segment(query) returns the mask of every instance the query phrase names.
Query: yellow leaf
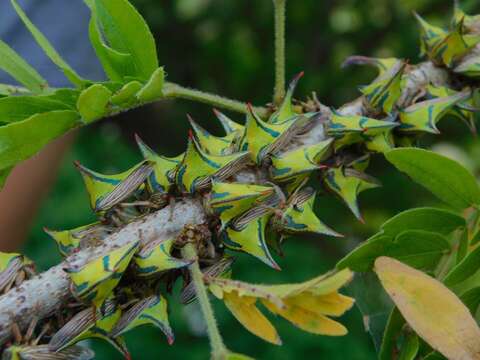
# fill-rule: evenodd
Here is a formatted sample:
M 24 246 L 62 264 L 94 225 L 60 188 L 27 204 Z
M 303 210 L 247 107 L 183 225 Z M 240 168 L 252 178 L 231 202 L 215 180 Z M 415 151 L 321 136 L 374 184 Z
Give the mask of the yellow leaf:
M 353 306 L 354 300 L 336 292 L 352 278 L 352 271 L 346 270 L 334 273 L 328 273 L 305 282 L 297 284 L 271 285 L 257 285 L 223 278 L 213 277 L 208 278 L 209 289 L 217 297 L 223 300 L 228 308 L 241 323 L 254 334 L 268 341 L 276 343 L 277 337 L 271 324 L 256 307 L 256 302 L 259 301 L 273 313 L 283 317 L 302 330 L 316 334 L 335 336 L 345 335 L 348 331 L 344 326 L 327 316 L 340 316 Z
M 339 336 L 347 334 L 347 329 L 339 323 L 323 315 L 316 313 L 310 309 L 306 309 L 293 304 L 288 300 L 285 302 L 287 306 L 283 309 L 278 307 L 272 303 L 262 300 L 262 303 L 272 312 L 282 316 L 296 326 L 305 331 L 320 335 Z
M 306 309 L 309 309 L 313 312 L 320 315 L 335 316 L 341 316 L 354 305 L 354 299 L 335 292 L 330 294 L 320 296 L 316 296 L 309 293 L 301 294 L 288 299 L 287 303 Z
M 225 293 L 223 299 L 226 306 L 240 323 L 248 330 L 257 336 L 269 342 L 277 345 L 281 345 L 281 340 L 276 330 L 270 322 L 259 310 L 255 305 L 257 300 L 256 298 L 243 296 L 241 298 L 235 291 L 230 293 Z
M 423 338 L 430 346 L 452 360 L 480 359 L 480 329 L 464 304 L 446 287 L 438 281 L 419 271 L 389 257 L 380 257 L 375 262 L 375 270 L 383 286 L 394 302 L 406 320 L 419 336 Z

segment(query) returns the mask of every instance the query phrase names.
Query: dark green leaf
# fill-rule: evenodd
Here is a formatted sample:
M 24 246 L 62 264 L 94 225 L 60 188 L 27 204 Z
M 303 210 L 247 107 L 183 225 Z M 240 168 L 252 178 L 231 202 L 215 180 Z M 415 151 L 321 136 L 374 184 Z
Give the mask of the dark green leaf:
M 407 210 L 396 215 L 385 222 L 381 228 L 386 235 L 395 236 L 404 231 L 405 230 L 421 230 L 438 233 L 446 236 L 458 228 L 466 226 L 464 218 L 450 211 L 437 208 L 427 207 L 417 208 Z
M 378 279 L 373 272 L 367 272 L 365 273 L 356 273 L 354 279 L 349 286 L 355 301 L 356 305 L 362 314 L 365 330 L 369 332 L 371 336 L 377 351 L 380 351 L 383 335 L 389 316 L 393 308 L 393 304 L 384 290 Z
M 380 350 L 379 355 L 379 360 L 391 360 L 397 352 L 397 341 L 403 328 L 405 324 L 405 320 L 397 308 L 395 307 L 390 314 L 384 333 Z
M 449 251 L 450 245 L 443 235 L 436 233 L 428 232 L 420 230 L 407 230 L 394 237 L 383 234 L 377 234 L 358 247 L 338 263 L 337 268 L 343 268 L 347 267 L 355 271 L 367 271 L 371 269 L 376 258 L 382 256 L 386 256 L 394 258 L 414 267 L 421 269 L 433 269 L 444 254 Z
M 415 360 L 420 346 L 419 338 L 418 337 L 415 333 L 412 332 L 407 335 L 405 340 L 401 348 L 400 354 L 399 354 L 397 359 L 400 360 Z
M 76 89 L 72 89 L 66 88 L 64 89 L 60 89 L 56 90 L 53 94 L 49 95 L 48 94 L 48 98 L 54 100 L 59 101 L 68 106 L 70 109 L 75 110 L 77 101 L 80 94 L 80 91 Z
M 22 8 L 18 5 L 17 0 L 10 0 L 17 13 L 23 22 L 37 42 L 44 51 L 49 58 L 63 71 L 65 75 L 72 83 L 78 87 L 82 87 L 85 82 L 63 59 L 54 48 L 48 40 L 30 20 L 25 13 Z
M 400 170 L 409 175 L 413 180 L 426 188 L 439 198 L 455 208 L 459 209 L 463 209 L 473 205 L 480 204 L 480 189 L 475 178 L 470 172 L 457 162 L 448 158 L 430 151 L 414 148 L 400 148 L 389 151 L 385 155 L 388 160 Z
M 4 186 L 7 179 L 12 169 L 13 168 L 8 168 L 0 170 L 0 190 Z
M 457 265 L 448 273 L 444 280 L 445 285 L 451 287 L 464 281 L 468 278 L 476 273 L 480 268 L 480 247 L 478 247 L 470 253 Z
M 460 298 L 462 301 L 467 307 L 474 316 L 480 304 L 480 287 L 474 287 L 461 295 Z
M 446 358 L 440 354 L 436 352 L 432 352 L 423 358 L 423 360 L 446 360 Z
M 23 120 L 35 114 L 48 112 L 56 110 L 67 110 L 70 108 L 60 101 L 53 100 L 46 96 L 11 96 L 0 99 L 0 122 L 7 123 Z
M 92 6 L 93 11 L 96 15 L 99 22 L 101 31 L 104 35 L 110 48 L 122 55 L 129 54 L 135 70 L 135 74 L 120 74 L 124 76 L 127 75 L 134 76 L 147 81 L 153 73 L 158 67 L 158 63 L 155 40 L 145 21 L 133 6 L 126 0 L 95 0 L 95 6 Z
M 6 72 L 21 84 L 34 93 L 41 93 L 48 85 L 47 81 L 41 77 L 35 69 L 31 67 L 28 63 L 11 48 L 7 44 L 0 40 L 0 69 Z
M 19 162 L 24 160 L 30 157 L 36 153 L 44 146 L 52 140 L 58 137 L 66 132 L 70 129 L 80 125 L 78 113 L 73 111 L 54 111 L 49 113 L 37 114 L 27 119 L 0 127 L 0 170 L 2 170 L 13 167 Z
M 435 265 L 444 252 L 449 249 L 448 242 L 443 236 L 449 234 L 455 230 L 465 226 L 465 219 L 449 211 L 433 208 L 418 208 L 405 211 L 393 217 L 383 224 L 381 231 L 363 243 L 336 264 L 339 269 L 348 267 L 355 271 L 368 271 L 376 258 L 383 255 L 397 258 L 414 266 L 428 269 Z

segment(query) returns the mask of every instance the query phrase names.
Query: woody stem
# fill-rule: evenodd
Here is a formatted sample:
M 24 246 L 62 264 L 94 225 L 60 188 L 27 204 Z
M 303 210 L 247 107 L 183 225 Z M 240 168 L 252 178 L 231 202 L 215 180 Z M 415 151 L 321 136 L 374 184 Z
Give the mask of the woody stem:
M 223 340 L 219 331 L 212 307 L 208 297 L 207 290 L 204 283 L 203 275 L 200 269 L 196 250 L 194 245 L 189 243 L 185 245 L 182 251 L 184 258 L 189 259 L 195 259 L 195 261 L 191 264 L 189 268 L 193 283 L 194 283 L 197 297 L 202 312 L 207 326 L 207 330 L 211 345 L 212 351 L 212 359 L 220 359 L 224 358 L 228 351 L 224 344 Z

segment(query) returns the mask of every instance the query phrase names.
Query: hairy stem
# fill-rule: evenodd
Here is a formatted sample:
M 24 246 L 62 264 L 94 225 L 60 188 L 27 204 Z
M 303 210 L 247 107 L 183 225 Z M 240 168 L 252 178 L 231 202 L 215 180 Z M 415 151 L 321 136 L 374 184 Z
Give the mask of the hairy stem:
M 280 104 L 285 95 L 285 29 L 286 15 L 285 17 L 286 0 L 273 0 L 274 6 L 275 35 L 275 76 L 274 99 L 275 104 Z
M 207 290 L 205 286 L 202 273 L 200 269 L 198 261 L 194 261 L 190 266 L 190 271 L 193 283 L 194 283 L 197 296 L 204 318 L 206 322 L 208 335 L 210 340 L 212 351 L 212 359 L 222 359 L 226 355 L 228 351 L 224 344 L 218 328 L 211 304 L 208 298 Z M 197 255 L 196 250 L 193 244 L 187 244 L 182 251 L 185 258 L 190 259 L 197 259 Z
M 208 104 L 217 107 L 236 112 L 247 113 L 248 109 L 246 103 L 230 99 L 217 95 L 193 89 L 189 88 L 170 82 L 166 82 L 163 89 L 163 96 L 167 98 L 181 98 Z M 267 109 L 260 107 L 254 107 L 255 111 L 261 116 L 265 116 L 267 113 Z

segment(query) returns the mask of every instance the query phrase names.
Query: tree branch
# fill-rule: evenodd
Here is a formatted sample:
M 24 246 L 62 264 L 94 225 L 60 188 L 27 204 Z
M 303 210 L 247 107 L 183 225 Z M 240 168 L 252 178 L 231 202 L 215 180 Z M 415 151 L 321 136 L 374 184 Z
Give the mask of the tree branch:
M 25 329 L 33 318 L 43 319 L 51 315 L 60 309 L 71 296 L 69 288 L 70 282 L 67 274 L 63 271 L 63 267 L 81 267 L 92 260 L 108 254 L 111 250 L 135 241 L 141 236 L 141 246 L 151 241 L 176 237 L 186 225 L 204 223 L 206 219 L 206 212 L 199 199 L 186 199 L 174 205 L 173 209 L 169 206 L 129 224 L 117 232 L 105 238 L 102 244 L 98 246 L 84 249 L 70 256 L 62 263 L 39 275 L 17 287 L 0 297 L 0 344 L 5 342 L 10 336 L 13 321 L 18 322 L 20 328 Z M 407 75 L 406 85 L 402 95 L 403 104 L 410 102 L 420 93 L 422 88 L 430 82 L 436 85 L 444 85 L 448 83 L 447 71 L 434 66 L 427 61 L 416 66 L 410 66 Z M 286 151 L 302 146 L 317 143 L 327 137 L 323 126 L 328 120 L 331 113 L 328 107 L 319 104 L 319 115 L 313 119 L 308 132 L 294 139 Z M 343 115 L 357 115 L 367 113 L 364 99 L 361 97 L 338 109 Z M 236 181 L 259 183 L 262 176 L 252 170 L 243 170 L 236 175 Z

